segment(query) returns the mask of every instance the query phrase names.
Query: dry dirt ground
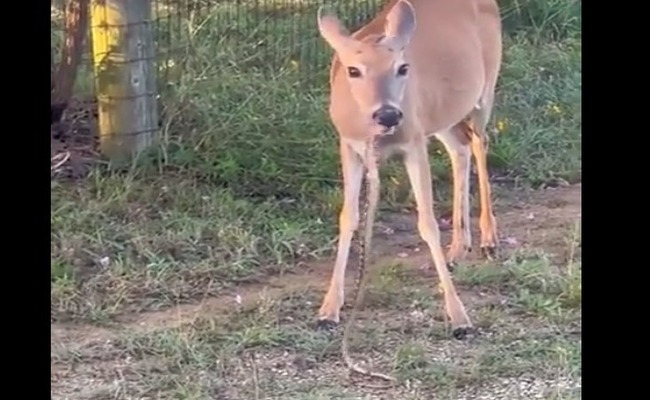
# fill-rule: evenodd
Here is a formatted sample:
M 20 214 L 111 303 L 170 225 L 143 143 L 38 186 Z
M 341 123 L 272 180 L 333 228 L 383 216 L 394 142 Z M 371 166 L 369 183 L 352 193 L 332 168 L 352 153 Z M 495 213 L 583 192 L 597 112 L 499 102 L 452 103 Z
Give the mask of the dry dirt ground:
M 51 125 L 51 173 L 53 178 L 79 178 L 87 175 L 91 166 L 97 163 L 99 159 L 98 155 L 97 114 L 97 105 L 95 100 L 84 98 L 70 100 L 59 121 L 53 121 Z
M 331 272 L 331 259 L 297 268 L 297 272 L 239 286 L 218 298 L 205 298 L 160 311 L 124 315 L 103 326 L 75 323 L 56 323 L 51 326 L 52 399 L 386 399 L 579 399 L 581 390 L 581 270 L 580 253 L 581 185 L 533 191 L 499 190 L 496 205 L 502 244 L 498 262 L 482 261 L 474 251 L 468 262 L 457 267 L 454 273 L 460 294 L 480 334 L 467 342 L 451 339 L 442 310 L 435 271 L 426 267 L 429 259 L 416 230 L 414 215 L 405 213 L 383 217 L 376 231 L 375 258 L 365 304 L 353 333 L 352 356 L 372 369 L 397 376 L 398 384 L 383 388 L 383 383 L 349 375 L 340 358 L 340 332 L 330 333 L 314 329 L 314 318 Z M 350 263 L 348 286 L 353 282 L 354 261 Z M 475 248 L 478 240 L 477 220 L 473 221 Z

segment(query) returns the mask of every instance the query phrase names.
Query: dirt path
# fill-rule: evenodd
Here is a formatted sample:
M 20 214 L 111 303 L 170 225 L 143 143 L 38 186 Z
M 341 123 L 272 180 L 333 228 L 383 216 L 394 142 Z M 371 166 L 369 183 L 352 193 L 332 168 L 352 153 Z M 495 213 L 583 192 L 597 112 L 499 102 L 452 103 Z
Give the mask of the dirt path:
M 554 188 L 541 191 L 519 192 L 500 198 L 497 203 L 498 220 L 503 251 L 508 252 L 515 248 L 542 248 L 560 261 L 568 256 L 566 242 L 567 234 L 574 224 L 579 223 L 581 215 L 581 184 L 568 187 Z M 114 329 L 147 330 L 178 325 L 189 321 L 199 315 L 222 313 L 239 302 L 253 302 L 262 294 L 269 297 L 278 297 L 285 291 L 297 288 L 311 288 L 322 292 L 331 272 L 331 259 L 305 266 L 298 273 L 269 277 L 267 281 L 243 285 L 220 297 L 203 299 L 195 304 L 183 304 L 166 310 L 123 315 Z M 400 260 L 411 265 L 424 266 L 428 261 L 428 254 L 420 252 L 422 244 L 416 230 L 414 218 L 412 214 L 395 214 L 379 223 L 376 248 L 379 253 L 378 263 L 394 260 Z M 111 337 L 111 330 L 90 325 L 66 324 L 52 324 L 52 338 L 66 343 L 88 340 L 95 340 Z M 478 238 L 477 221 L 473 219 L 473 238 Z M 347 286 L 352 284 L 354 273 L 347 273 Z M 475 252 L 468 259 L 479 262 Z M 442 239 L 449 241 L 449 231 Z M 354 263 L 350 263 L 352 272 Z
M 284 294 L 298 290 L 320 293 L 324 291 L 331 269 L 331 259 L 298 268 L 299 272 L 272 277 L 263 282 L 242 285 L 219 297 L 202 299 L 193 304 L 183 304 L 166 310 L 125 315 L 109 327 L 101 327 L 71 323 L 51 325 L 52 354 L 72 354 L 78 349 L 101 345 L 114 339 L 123 332 L 136 332 L 143 333 L 180 326 L 206 315 L 220 315 L 228 312 L 240 304 L 254 304 L 261 298 L 281 298 Z M 560 263 L 568 258 L 567 236 L 581 221 L 581 184 L 573 186 L 526 192 L 507 193 L 502 189 L 497 198 L 497 216 L 504 255 L 516 249 L 542 249 Z M 376 249 L 379 254 L 377 262 L 388 263 L 396 259 L 412 268 L 423 267 L 428 261 L 427 252 L 420 249 L 423 245 L 417 233 L 413 214 L 395 214 L 379 223 Z M 83 398 L 79 397 L 54 397 L 55 387 L 82 386 L 88 381 L 64 382 L 72 376 L 66 363 L 52 361 L 53 398 Z M 475 219 L 472 224 L 475 244 L 478 237 L 477 224 Z M 309 304 L 315 314 L 318 304 Z M 352 282 L 353 273 L 348 273 L 348 284 Z M 450 233 L 446 231 L 444 239 L 448 243 Z M 431 269 L 427 274 L 436 275 Z M 98 364 L 107 361 L 98 359 Z M 472 262 L 482 262 L 474 258 Z M 471 258 L 477 256 L 475 251 Z

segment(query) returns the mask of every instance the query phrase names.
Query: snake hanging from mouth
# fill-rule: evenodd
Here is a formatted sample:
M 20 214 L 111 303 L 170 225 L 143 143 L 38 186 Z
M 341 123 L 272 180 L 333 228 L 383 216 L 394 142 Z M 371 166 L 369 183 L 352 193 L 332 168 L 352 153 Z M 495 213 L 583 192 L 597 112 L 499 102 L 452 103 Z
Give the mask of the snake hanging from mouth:
M 342 355 L 347 366 L 350 371 L 363 375 L 381 379 L 391 382 L 397 381 L 394 377 L 380 373 L 370 371 L 360 366 L 353 361 L 349 353 L 349 341 L 351 328 L 356 318 L 356 314 L 363 301 L 363 292 L 366 264 L 370 254 L 373 226 L 379 201 L 380 189 L 379 169 L 380 155 L 378 145 L 378 137 L 371 135 L 366 144 L 365 159 L 366 176 L 364 180 L 363 187 L 366 196 L 362 203 L 359 228 L 357 232 L 357 240 L 359 251 L 359 259 L 357 273 L 352 294 L 353 304 L 350 316 L 344 327 L 342 342 Z

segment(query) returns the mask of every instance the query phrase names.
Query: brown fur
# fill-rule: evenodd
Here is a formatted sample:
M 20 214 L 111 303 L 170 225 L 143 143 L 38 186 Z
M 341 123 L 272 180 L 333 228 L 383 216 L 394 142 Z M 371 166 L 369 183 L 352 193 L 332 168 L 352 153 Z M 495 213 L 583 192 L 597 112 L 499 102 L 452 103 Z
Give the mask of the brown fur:
M 345 271 L 352 233 L 358 226 L 358 191 L 365 145 L 369 136 L 379 135 L 379 150 L 388 154 L 397 151 L 402 152 L 418 207 L 418 229 L 429 247 L 445 293 L 446 308 L 454 328 L 469 327 L 471 323 L 457 294 L 445 264 L 463 258 L 471 246 L 469 226 L 469 166 L 472 154 L 476 160 L 479 178 L 481 247 L 490 253 L 497 246 L 496 224 L 493 214 L 486 160 L 487 143 L 486 126 L 490 116 L 502 54 L 500 13 L 495 0 L 390 0 L 373 20 L 351 35 L 346 34 L 337 19 L 319 14 L 319 26 L 321 33 L 335 51 L 330 68 L 330 117 L 340 137 L 341 161 L 344 178 L 344 204 L 340 216 L 339 249 L 330 287 L 320 311 L 321 318 L 338 321 L 338 315 L 343 299 L 342 279 Z M 439 229 L 435 220 L 427 149 L 427 138 L 433 135 L 442 141 L 451 158 L 454 179 L 453 240 L 446 257 L 441 249 Z M 399 125 L 389 131 L 379 129 L 373 115 L 383 105 L 397 106 L 403 116 Z M 348 78 L 348 69 L 353 67 L 362 72 L 358 78 Z M 409 66 L 406 77 L 397 74 L 398 66 Z

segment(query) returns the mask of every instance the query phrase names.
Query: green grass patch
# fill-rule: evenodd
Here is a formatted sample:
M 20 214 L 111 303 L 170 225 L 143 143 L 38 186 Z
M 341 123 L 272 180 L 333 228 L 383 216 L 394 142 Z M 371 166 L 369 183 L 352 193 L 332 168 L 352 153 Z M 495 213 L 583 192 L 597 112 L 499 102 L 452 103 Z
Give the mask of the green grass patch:
M 277 297 L 262 297 L 246 306 L 236 307 L 219 315 L 207 315 L 173 327 L 123 331 L 109 341 L 98 341 L 53 356 L 54 363 L 74 364 L 79 369 L 98 361 L 119 363 L 129 359 L 129 368 L 121 371 L 132 384 L 124 390 L 129 394 L 146 392 L 160 396 L 197 396 L 203 398 L 237 394 L 238 398 L 252 398 L 256 390 L 272 398 L 295 398 L 304 394 L 307 398 L 331 395 L 335 398 L 353 398 L 366 392 L 363 386 L 348 385 L 340 359 L 340 335 L 314 330 L 311 307 L 317 299 L 314 294 L 298 289 Z M 543 394 L 544 398 L 567 398 L 578 391 L 581 374 L 581 340 L 577 325 L 550 321 L 545 315 L 532 313 L 522 315 L 506 303 L 492 308 L 495 315 L 494 323 L 482 327 L 482 333 L 469 343 L 459 342 L 441 333 L 445 322 L 432 320 L 431 316 L 414 313 L 417 309 L 408 297 L 394 297 L 395 307 L 376 305 L 364 311 L 353 333 L 351 351 L 355 360 L 371 364 L 373 369 L 394 374 L 400 382 L 394 393 L 397 398 L 421 398 L 433 390 L 442 398 L 459 398 L 478 393 L 502 393 L 505 389 L 526 396 Z M 500 296 L 510 300 L 519 298 L 517 288 L 504 289 Z M 422 290 L 428 289 L 428 281 L 410 283 Z M 545 293 L 541 286 L 531 285 L 531 293 Z M 565 312 L 572 312 L 570 307 L 561 304 Z M 522 270 L 531 268 L 521 263 Z M 479 313 L 472 307 L 471 315 Z
M 229 2 L 211 8 L 157 9 L 159 51 L 169 62 L 159 63 L 160 72 L 169 80 L 161 90 L 165 114 L 161 142 L 138 162 L 131 171 L 119 173 L 96 168 L 85 180 L 74 183 L 51 182 L 51 244 L 52 307 L 55 318 L 82 317 L 101 321 L 127 310 L 157 309 L 208 294 L 215 295 L 233 283 L 262 274 L 292 269 L 302 260 L 319 257 L 331 250 L 341 198 L 336 136 L 328 120 L 326 76 L 329 52 L 316 34 L 314 5 L 274 3 L 257 12 L 237 10 Z M 534 185 L 552 178 L 579 179 L 581 158 L 581 46 L 576 1 L 530 2 L 505 4 L 506 30 L 504 64 L 491 131 L 495 132 L 489 161 L 494 175 L 508 175 Z M 388 207 L 401 208 L 412 204 L 403 168 L 392 162 L 383 171 L 383 200 Z M 432 143 L 433 172 L 443 191 L 449 183 L 449 162 L 438 145 Z M 372 6 L 359 6 L 360 13 L 347 13 L 350 25 L 372 14 Z M 527 308 L 547 307 L 522 291 L 521 299 Z M 297 37 L 319 44 L 307 51 Z M 59 49 L 62 35 L 53 32 L 53 46 Z M 562 301 L 577 302 L 575 293 Z M 80 73 L 80 82 L 90 77 Z
M 97 166 L 86 178 L 73 182 L 51 181 L 51 288 L 52 320 L 105 324 L 101 331 L 85 334 L 86 326 L 74 331 L 82 338 L 53 349 L 53 394 L 69 389 L 68 398 L 272 399 L 364 399 L 371 391 L 352 384 L 340 362 L 340 336 L 313 330 L 313 319 L 322 295 L 319 291 L 286 289 L 280 296 L 260 296 L 256 301 L 219 308 L 210 314 L 159 325 L 142 314 L 142 323 L 117 332 L 116 325 L 130 315 L 233 293 L 234 286 L 299 269 L 302 262 L 332 254 L 341 197 L 337 141 L 327 115 L 327 66 L 330 54 L 316 32 L 315 1 L 244 2 L 192 3 L 180 8 L 159 3 L 155 11 L 159 85 L 164 113 L 160 142 L 125 172 Z M 480 335 L 470 343 L 451 341 L 434 280 L 422 278 L 422 273 L 398 264 L 380 266 L 368 288 L 365 306 L 350 343 L 355 359 L 398 378 L 400 385 L 385 393 L 387 398 L 422 399 L 434 392 L 441 399 L 475 398 L 488 392 L 501 399 L 508 390 L 518 391 L 522 398 L 577 399 L 580 395 L 581 363 L 581 283 L 580 238 L 578 232 L 567 240 L 570 256 L 560 266 L 542 251 L 516 253 L 498 265 L 460 266 L 453 274 Z M 552 179 L 580 180 L 581 170 L 581 6 L 577 0 L 503 0 L 504 30 L 504 60 L 490 132 L 493 136 L 489 159 L 492 172 L 534 186 Z M 413 205 L 403 167 L 393 161 L 382 170 L 383 210 L 397 210 Z M 441 193 L 449 193 L 449 161 L 437 143 L 430 146 L 433 173 Z M 355 3 L 354 11 L 339 10 L 351 28 L 374 14 L 374 0 Z M 92 74 L 86 68 L 78 74 L 77 93 L 92 92 Z M 53 22 L 53 47 L 57 54 L 62 42 L 60 19 Z

